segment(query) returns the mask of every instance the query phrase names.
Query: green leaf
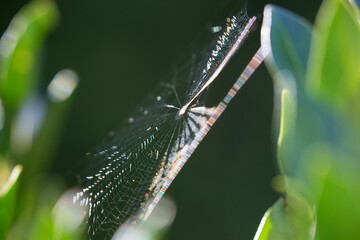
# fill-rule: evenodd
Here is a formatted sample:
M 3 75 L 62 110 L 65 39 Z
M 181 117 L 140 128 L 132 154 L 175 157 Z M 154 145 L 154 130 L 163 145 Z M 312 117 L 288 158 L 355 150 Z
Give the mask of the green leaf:
M 360 96 L 360 27 L 359 22 L 352 8 L 347 1 L 335 0 L 337 1 L 325 1 L 321 7 L 318 15 L 316 19 L 316 26 L 318 30 L 318 34 L 314 36 L 311 54 L 309 61 L 309 72 L 307 84 L 307 89 L 316 96 L 320 96 L 322 100 L 327 103 L 339 112 L 351 112 L 356 115 L 357 121 L 360 121 L 360 106 L 358 103 Z
M 78 191 L 78 189 L 70 189 L 64 192 L 55 205 L 52 210 L 52 218 L 54 225 L 54 235 L 57 239 L 68 240 L 74 239 L 75 240 L 80 239 L 84 239 L 84 235 L 83 231 L 84 229 L 82 225 L 86 216 L 85 213 L 89 210 L 85 206 L 81 207 L 75 204 L 72 204 L 73 198 Z
M 315 228 L 314 213 L 310 206 L 304 200 L 294 196 L 284 198 L 280 198 L 265 214 L 260 224 L 256 234 L 253 240 L 300 240 L 313 239 Z
M 264 19 L 261 31 L 261 38 L 262 48 L 269 56 L 264 60 L 274 80 L 275 103 L 274 110 L 274 127 L 276 132 L 278 132 L 278 147 L 277 151 L 280 170 L 284 173 L 292 175 L 295 170 L 297 162 L 297 153 L 295 147 L 295 139 L 298 110 L 298 100 L 299 96 L 303 101 L 303 83 L 305 78 L 307 62 L 310 47 L 311 33 L 311 26 L 306 20 L 282 8 L 272 5 L 266 5 L 264 12 Z
M 28 236 L 32 239 L 48 239 L 71 240 L 83 239 L 83 232 L 81 231 L 80 224 L 84 217 L 84 211 L 77 206 L 72 204 L 72 197 L 76 194 L 72 191 L 72 195 L 67 194 L 70 192 L 65 192 L 65 196 L 60 196 L 59 191 L 61 187 L 54 185 L 56 191 L 48 189 L 42 192 L 42 195 L 45 201 L 39 201 L 35 214 L 30 220 L 31 221 Z M 48 198 L 50 194 L 51 198 Z
M 58 17 L 57 8 L 54 2 L 49 0 L 36 0 L 31 2 L 21 9 L 11 22 L 8 28 L 0 40 L 0 95 L 4 105 L 6 115 L 8 111 L 15 112 L 27 93 L 33 89 L 35 85 L 36 73 L 39 54 L 46 34 L 54 25 Z
M 354 0 L 349 2 L 355 3 L 358 8 L 360 7 L 360 0 Z
M 0 154 L 4 155 L 8 152 L 13 119 L 16 115 L 18 109 L 25 97 L 33 91 L 36 85 L 37 73 L 39 66 L 38 58 L 46 34 L 54 25 L 58 17 L 55 3 L 50 0 L 36 0 L 31 2 L 21 9 L 11 22 L 8 28 L 0 40 L 0 97 L 4 110 L 4 116 L 0 116 L 4 121 L 3 126 L 0 130 Z
M 306 89 L 309 95 L 333 111 L 333 118 L 339 123 L 337 127 L 333 127 L 332 134 L 327 137 L 327 141 L 334 141 L 340 147 L 346 149 L 354 154 L 360 154 L 360 150 L 358 144 L 360 141 L 360 106 L 359 102 L 360 96 L 360 47 L 358 43 L 360 42 L 360 25 L 359 10 L 345 1 L 338 0 L 336 1 L 325 1 L 322 5 L 316 20 L 316 26 L 319 34 L 314 35 L 309 62 L 309 72 L 308 70 Z
M 76 192 L 72 191 L 67 191 L 62 194 L 64 187 L 64 183 L 60 179 L 48 178 L 47 177 L 45 183 L 43 178 L 37 178 L 39 179 L 32 180 L 29 186 L 28 197 L 25 196 L 31 204 L 19 217 L 10 232 L 11 239 L 42 239 L 71 240 L 84 239 L 84 235 L 83 230 L 80 225 L 84 217 L 84 210 L 73 204 L 72 203 L 72 198 Z M 40 188 L 40 191 L 35 191 Z
M 294 76 L 298 83 L 302 83 L 304 80 L 306 71 L 312 33 L 311 32 L 311 25 L 303 18 L 285 9 L 272 5 L 266 5 L 264 11 L 264 19 L 261 31 L 261 42 L 263 50 L 269 53 L 266 62 L 268 68 L 273 76 L 279 71 L 290 71 Z
M 279 133 L 277 145 L 278 145 L 277 154 L 279 165 L 281 172 L 287 172 L 287 169 L 291 168 L 291 166 L 286 166 L 289 159 L 294 152 L 295 136 L 295 131 L 294 131 L 296 124 L 296 115 L 297 109 L 296 102 L 296 98 L 290 90 L 285 87 L 281 92 L 280 101 L 279 105 L 281 106 L 280 115 L 280 120 Z
M 275 17 L 277 10 L 270 6 L 265 9 L 264 25 L 262 31 L 262 49 L 270 53 L 266 63 L 275 83 L 274 87 L 276 96 L 275 109 L 276 124 L 279 128 L 278 151 L 279 162 L 281 170 L 290 177 L 280 176 L 287 181 L 278 188 L 288 196 L 284 202 L 278 202 L 267 213 L 262 222 L 256 235 L 257 239 L 305 239 L 312 235 L 301 235 L 313 226 L 314 218 L 306 218 L 315 214 L 301 214 L 308 212 L 305 200 L 315 205 L 317 226 L 316 239 L 341 239 L 346 238 L 357 239 L 360 234 L 358 226 L 360 219 L 360 193 L 358 189 L 360 166 L 359 158 L 360 124 L 359 84 L 360 80 L 359 24 L 358 9 L 354 9 L 347 1 L 330 0 L 324 2 L 317 20 L 316 28 L 312 34 L 313 39 L 308 65 L 297 53 L 300 49 L 308 53 L 308 47 L 296 49 L 300 45 L 296 41 L 302 41 L 302 34 L 297 34 L 298 38 L 288 36 L 297 36 L 290 31 L 301 31 L 289 29 L 291 19 L 284 20 L 285 13 L 279 17 Z M 300 204 L 291 203 L 293 196 L 300 200 Z M 304 72 L 300 71 L 303 62 L 305 65 Z M 287 211 L 288 204 L 294 207 Z M 306 219 L 311 219 L 310 224 Z M 302 229 L 298 234 L 297 229 Z
M 13 220 L 14 215 L 16 210 L 17 197 L 17 193 L 18 189 L 20 175 L 22 171 L 22 166 L 17 164 L 13 169 L 6 182 L 4 183 L 0 183 L 0 223 L 1 221 L 0 228 L 0 239 L 6 239 L 8 230 Z M 0 169 L 1 174 L 4 174 L 3 169 Z
M 317 239 L 343 239 L 345 235 L 347 239 L 357 239 L 360 234 L 359 224 L 360 220 L 360 209 L 359 205 L 360 199 L 360 192 L 357 187 L 360 181 L 360 163 L 357 157 L 343 151 L 329 143 L 325 142 L 319 142 L 310 145 L 303 151 L 301 164 L 307 174 L 308 175 L 304 175 L 303 181 L 305 184 L 305 189 L 311 194 L 311 198 L 316 207 L 317 213 Z
M 22 187 L 32 189 L 36 191 L 34 186 L 29 185 L 34 177 L 42 174 L 50 164 L 62 133 L 64 120 L 75 93 L 77 87 L 78 81 L 77 75 L 72 71 L 67 69 L 68 70 L 63 70 L 56 74 L 54 78 L 48 86 L 48 96 L 49 100 L 47 109 L 45 115 L 41 120 L 41 127 L 35 136 L 25 136 L 29 131 L 22 131 L 21 129 L 30 128 L 27 118 L 20 122 L 26 125 L 24 126 L 18 126 L 14 129 L 12 139 L 15 144 L 12 145 L 12 156 L 18 161 L 23 163 L 27 170 L 23 176 Z M 20 212 L 32 208 L 35 204 L 35 200 L 28 196 L 26 191 L 22 193 L 19 203 Z M 30 139 L 31 143 L 24 143 L 24 139 Z M 35 131 L 30 131 L 32 135 Z M 40 111 L 34 111 L 37 113 Z
M 19 161 L 23 162 L 24 166 L 28 166 L 25 178 L 31 177 L 40 173 L 48 166 L 62 133 L 62 127 L 68 110 L 73 98 L 78 82 L 78 77 L 74 71 L 66 69 L 58 72 L 48 86 L 48 94 L 49 102 L 45 117 L 42 121 L 40 130 L 32 141 L 30 148 L 23 156 L 19 155 L 22 147 L 18 144 L 14 144 L 11 149 L 14 156 L 19 156 Z M 25 137 L 20 133 L 16 135 L 21 139 L 13 138 L 14 143 L 16 143 L 18 139 L 19 144 L 23 139 L 31 139 L 31 137 Z M 20 122 L 26 123 L 29 122 L 25 120 Z M 23 129 L 25 127 L 19 127 L 19 129 Z
M 349 2 L 352 7 L 352 9 L 357 16 L 358 20 L 359 21 L 360 21 L 359 16 L 360 18 L 360 10 L 359 12 L 360 8 L 359 10 L 360 4 L 360 0 L 349 0 Z

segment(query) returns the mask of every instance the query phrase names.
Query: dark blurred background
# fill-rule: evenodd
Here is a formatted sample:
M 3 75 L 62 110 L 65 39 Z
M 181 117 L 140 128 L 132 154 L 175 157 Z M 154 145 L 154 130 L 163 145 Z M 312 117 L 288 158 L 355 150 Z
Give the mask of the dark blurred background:
M 66 174 L 76 162 L 84 158 L 85 153 L 94 148 L 110 130 L 116 128 L 132 111 L 157 82 L 164 79 L 180 59 L 184 59 L 198 47 L 197 41 L 207 34 L 211 26 L 223 24 L 226 17 L 241 10 L 245 5 L 243 1 L 227 0 L 200 0 L 196 1 L 182 0 L 154 1 L 141 0 L 137 1 L 121 0 L 58 0 L 58 5 L 61 16 L 61 22 L 48 38 L 43 55 L 43 87 L 48 83 L 56 72 L 64 68 L 71 68 L 79 74 L 80 85 L 66 122 L 60 146 L 57 150 L 51 172 L 65 178 L 69 185 L 76 184 Z M 263 214 L 274 203 L 278 196 L 271 188 L 271 179 L 277 174 L 271 127 L 273 97 L 271 79 L 267 73 L 262 65 L 236 97 L 177 177 L 168 192 L 177 204 L 177 216 L 168 233 L 168 239 L 252 239 Z M 259 46 L 260 25 L 255 32 L 211 89 L 216 94 L 217 89 L 223 89 L 222 80 L 233 82 Z M 276 0 L 270 2 L 289 9 L 303 16 L 312 22 L 319 7 L 321 0 L 294 1 Z M 0 6 L 0 32 L 3 33 L 12 17 L 27 1 L 13 0 L 2 0 Z M 265 5 L 271 1 L 254 0 L 247 3 L 249 16 L 261 14 Z

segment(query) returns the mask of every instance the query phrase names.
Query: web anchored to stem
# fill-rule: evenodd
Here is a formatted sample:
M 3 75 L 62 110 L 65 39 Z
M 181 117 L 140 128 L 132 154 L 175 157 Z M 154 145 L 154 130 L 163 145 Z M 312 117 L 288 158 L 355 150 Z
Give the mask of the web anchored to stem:
M 119 131 L 110 133 L 106 140 L 92 153 L 88 155 L 88 166 L 81 176 L 81 183 L 82 189 L 74 197 L 74 203 L 87 207 L 88 221 L 88 233 L 91 239 L 109 239 L 120 225 L 127 221 L 131 223 L 136 223 L 147 219 L 154 208 L 183 166 L 232 99 L 241 87 L 263 61 L 260 49 L 255 55 L 226 96 L 216 107 L 206 107 L 200 103 L 201 95 L 210 85 L 235 53 L 248 35 L 256 19 L 255 17 L 249 18 L 244 11 L 235 16 L 227 19 L 227 23 L 214 42 L 205 54 L 192 56 L 191 63 L 176 72 L 169 83 L 161 83 L 153 94 L 149 95 L 145 105 L 139 108 L 135 113 Z

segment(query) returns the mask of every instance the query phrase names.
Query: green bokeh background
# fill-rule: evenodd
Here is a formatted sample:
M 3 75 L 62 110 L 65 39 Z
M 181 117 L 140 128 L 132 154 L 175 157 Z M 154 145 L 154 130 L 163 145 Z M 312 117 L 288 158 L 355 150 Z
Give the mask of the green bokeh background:
M 223 24 L 225 18 L 243 8 L 244 2 L 231 0 L 223 1 L 199 1 L 179 0 L 159 1 L 89 0 L 57 1 L 62 21 L 48 39 L 42 56 L 43 66 L 42 79 L 44 88 L 56 72 L 64 68 L 73 68 L 80 76 L 80 85 L 68 116 L 61 141 L 52 166 L 52 172 L 65 178 L 69 185 L 77 184 L 67 173 L 72 170 L 75 163 L 84 158 L 85 153 L 95 147 L 109 131 L 117 127 L 142 100 L 146 93 L 150 91 L 156 83 L 168 75 L 179 60 L 184 59 L 196 48 L 197 40 L 207 33 L 210 26 Z M 269 184 L 276 173 L 271 130 L 272 106 L 273 102 L 272 81 L 262 65 L 230 105 L 177 177 L 167 193 L 174 198 L 178 209 L 176 218 L 168 234 L 168 239 L 252 239 L 265 210 L 274 203 L 278 197 Z M 212 94 L 220 96 L 230 83 L 234 82 L 251 56 L 259 46 L 259 30 L 257 30 L 211 89 Z M 270 1 L 305 17 L 312 22 L 320 4 L 319 0 L 291 1 Z M 3 33 L 14 14 L 28 1 L 2 0 L 0 7 L 0 32 Z M 264 5 L 269 1 L 248 1 L 248 12 L 250 16 L 262 13 Z

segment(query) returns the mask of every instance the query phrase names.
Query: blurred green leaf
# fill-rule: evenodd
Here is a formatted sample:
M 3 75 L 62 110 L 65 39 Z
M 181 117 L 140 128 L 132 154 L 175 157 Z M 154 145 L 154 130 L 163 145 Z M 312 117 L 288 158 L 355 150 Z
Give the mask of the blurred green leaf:
M 359 145 L 360 139 L 360 50 L 359 11 L 344 0 L 329 0 L 323 2 L 313 33 L 301 19 L 293 16 L 288 12 L 272 6 L 266 6 L 264 14 L 264 23 L 261 37 L 263 50 L 270 53 L 266 63 L 274 81 L 276 101 L 275 106 L 275 117 L 280 116 L 274 123 L 279 126 L 278 153 L 280 169 L 290 177 L 280 176 L 284 179 L 279 188 L 287 195 L 285 203 L 280 200 L 266 214 L 259 228 L 257 235 L 258 239 L 308 239 L 315 221 L 311 209 L 305 201 L 311 202 L 315 206 L 317 227 L 316 239 L 352 239 L 357 239 L 360 234 L 358 226 L 360 219 L 360 191 L 357 190 L 360 179 Z M 307 199 L 299 202 L 292 202 L 293 199 Z M 311 36 L 312 40 L 310 54 L 309 49 Z M 309 54 L 309 64 L 306 63 Z
M 273 77 L 278 71 L 290 71 L 298 82 L 301 83 L 304 81 L 305 77 L 312 34 L 311 29 L 311 25 L 303 18 L 289 11 L 274 5 L 266 5 L 264 12 L 264 19 L 261 34 L 261 44 L 264 51 L 269 52 L 266 63 Z
M 349 0 L 349 3 L 352 5 L 353 9 L 358 16 L 359 18 L 359 10 L 360 4 L 360 0 Z M 360 21 L 360 19 L 357 20 Z
M 358 185 L 360 181 L 360 164 L 359 159 L 351 155 L 341 151 L 329 143 L 323 142 L 318 142 L 311 145 L 305 149 L 302 155 L 302 166 L 305 168 L 308 175 L 304 178 L 307 190 L 311 192 L 317 212 L 317 239 L 343 239 L 345 235 L 347 239 L 357 239 L 360 234 L 359 224 L 360 220 L 360 209 L 359 205 L 360 199 L 360 191 L 358 191 Z
M 0 183 L 0 223 L 1 221 L 0 228 L 0 239 L 6 239 L 8 230 L 12 222 L 14 217 L 17 200 L 18 184 L 21 172 L 22 172 L 22 165 L 18 165 L 13 168 L 12 173 L 8 176 L 8 180 L 4 183 Z M 2 170 L 4 169 L 0 169 L 0 173 L 3 174 Z
M 67 111 L 71 103 L 77 86 L 78 80 L 77 76 L 72 70 L 63 70 L 56 74 L 56 75 L 48 87 L 48 95 L 49 101 L 45 115 L 41 120 L 41 126 L 38 132 L 35 136 L 23 136 L 28 131 L 21 131 L 22 127 L 20 125 L 16 130 L 20 129 L 20 133 L 13 136 L 13 139 L 15 143 L 12 147 L 12 154 L 17 160 L 23 163 L 27 170 L 24 174 L 22 184 L 22 188 L 27 189 L 32 188 L 35 192 L 42 188 L 40 183 L 34 186 L 29 185 L 34 177 L 42 174 L 50 164 L 52 157 L 62 133 L 62 128 Z M 26 191 L 22 191 L 19 203 L 18 210 L 20 212 L 26 211 L 36 205 L 36 199 L 32 199 L 33 193 L 30 194 Z M 31 139 L 30 148 L 24 152 L 20 143 L 24 139 Z M 30 128 L 29 121 L 25 119 L 24 123 L 26 128 Z M 30 131 L 31 134 L 36 131 Z M 30 109 L 32 112 L 34 109 Z
M 2 129 L 0 129 L 0 154 L 5 155 L 9 149 L 12 124 L 14 118 L 20 105 L 25 97 L 33 91 L 37 82 L 37 73 L 39 66 L 39 62 L 38 58 L 46 34 L 54 25 L 58 17 L 57 8 L 54 2 L 50 0 L 36 0 L 29 3 L 21 9 L 11 22 L 8 28 L 0 40 L 0 97 L 4 110 L 4 116 L 2 116 L 4 121 Z
M 28 166 L 26 174 L 26 178 L 29 176 L 33 176 L 39 173 L 48 166 L 62 133 L 62 128 L 67 111 L 72 101 L 78 82 L 78 76 L 71 70 L 68 69 L 58 72 L 48 87 L 48 94 L 49 102 L 46 114 L 43 120 L 39 131 L 32 143 L 30 150 L 23 156 L 21 160 L 25 166 Z M 12 149 L 13 154 L 20 152 L 17 145 L 14 145 Z
M 360 96 L 360 26 L 354 12 L 347 1 L 336 0 L 338 1 L 324 1 L 322 6 L 316 19 L 316 26 L 318 30 L 318 34 L 314 36 L 313 43 L 309 65 L 309 72 L 307 84 L 308 90 L 312 93 L 319 96 L 337 110 L 341 112 L 349 111 L 356 115 L 358 122 L 360 119 L 360 106 L 358 103 Z
M 47 191 L 43 191 L 41 195 L 42 200 L 38 202 L 38 206 L 35 212 L 35 216 L 31 220 L 31 224 L 29 230 L 28 236 L 30 236 L 30 239 L 43 239 L 66 240 L 73 240 L 80 239 L 80 232 L 76 231 L 79 224 L 71 231 L 66 231 L 58 222 L 56 218 L 54 218 L 54 214 L 53 210 L 56 203 L 60 197 L 59 191 L 61 187 L 55 185 L 54 187 L 55 191 L 48 188 Z M 64 205 L 62 211 L 66 211 L 65 207 Z M 77 210 L 78 215 L 79 213 L 79 209 L 74 209 Z
M 283 89 L 281 93 L 280 101 L 281 101 L 280 125 L 278 140 L 278 144 L 277 155 L 280 169 L 283 173 L 288 167 L 283 168 L 286 164 L 286 162 L 289 158 L 294 150 L 294 131 L 296 123 L 296 110 L 297 108 L 296 103 L 296 99 L 288 89 Z
M 87 212 L 87 208 L 84 206 L 81 207 L 77 205 L 73 204 L 73 198 L 78 191 L 78 189 L 70 189 L 64 192 L 55 205 L 52 210 L 52 218 L 54 222 L 54 235 L 56 239 L 71 240 L 71 239 L 75 240 L 84 238 L 83 227 L 81 224 L 84 223 L 85 213 Z
M 316 26 L 319 33 L 314 36 L 311 54 L 309 60 L 309 69 L 307 77 L 307 89 L 311 96 L 319 100 L 333 111 L 335 115 L 332 117 L 339 122 L 338 127 L 333 127 L 333 136 L 328 136 L 327 141 L 334 141 L 341 148 L 347 149 L 350 152 L 360 154 L 360 150 L 358 146 L 360 139 L 360 106 L 359 102 L 360 94 L 360 47 L 358 43 L 360 39 L 359 10 L 350 5 L 347 1 L 339 1 L 325 1 L 322 5 L 316 20 Z
M 354 6 L 355 4 L 358 9 L 360 6 L 360 0 L 350 0 L 350 2 L 354 4 Z
M 266 212 L 257 231 L 256 235 L 254 240 L 300 240 L 313 239 L 315 230 L 315 220 L 313 211 L 309 205 L 303 200 L 297 197 L 291 196 L 292 197 L 281 198 Z
M 295 139 L 298 110 L 298 100 L 299 96 L 303 95 L 303 82 L 305 78 L 307 62 L 310 46 L 311 34 L 311 25 L 304 19 L 282 8 L 272 5 L 266 5 L 264 12 L 264 18 L 261 35 L 262 50 L 269 53 L 265 62 L 274 80 L 275 103 L 274 110 L 274 126 L 278 133 L 278 146 L 277 153 L 279 166 L 281 171 L 291 175 L 294 173 L 298 159 L 295 143 Z M 305 99 L 301 96 L 301 100 Z
M 43 239 L 66 240 L 72 240 L 83 239 L 83 233 L 81 228 L 79 228 L 84 212 L 71 203 L 74 192 L 69 193 L 69 192 L 62 193 L 64 186 L 63 182 L 53 178 L 37 178 L 35 181 L 33 178 L 29 186 L 31 187 L 26 198 L 31 202 L 31 206 L 26 209 L 19 218 L 15 225 L 11 230 L 10 235 L 11 239 Z M 44 183 L 44 179 L 46 179 L 46 183 Z M 40 187 L 40 191 L 36 191 Z M 37 196 L 33 196 L 36 192 Z M 68 222 L 64 222 L 65 219 Z
M 4 106 L 5 110 L 16 112 L 16 110 L 26 94 L 33 89 L 35 84 L 38 56 L 46 34 L 54 25 L 57 20 L 58 16 L 57 8 L 54 1 L 48 0 L 36 0 L 31 2 L 21 9 L 11 22 L 8 28 L 0 40 L 0 93 Z
M 54 206 L 63 188 L 62 183 L 50 180 L 43 175 L 44 168 L 48 165 L 59 139 L 64 118 L 78 81 L 76 74 L 70 70 L 63 70 L 58 73 L 48 87 L 48 101 L 39 97 L 31 102 L 38 79 L 39 55 L 47 32 L 53 27 L 57 20 L 57 8 L 55 2 L 50 0 L 34 0 L 25 6 L 14 18 L 0 41 L 0 89 L 1 105 L 5 110 L 0 112 L 0 121 L 5 114 L 4 127 L 0 125 L 0 139 L 2 155 L 11 155 L 11 160 L 16 160 L 22 162 L 26 170 L 22 175 L 20 196 L 14 195 L 15 184 L 4 197 L 1 189 L 0 200 L 0 239 L 7 237 L 14 239 L 82 239 L 82 232 L 78 228 L 82 220 L 78 221 L 76 227 L 74 223 L 83 213 L 75 212 L 70 200 L 62 200 Z M 9 233 L 7 232 L 15 216 L 16 220 Z M 11 138 L 11 147 L 7 142 Z

